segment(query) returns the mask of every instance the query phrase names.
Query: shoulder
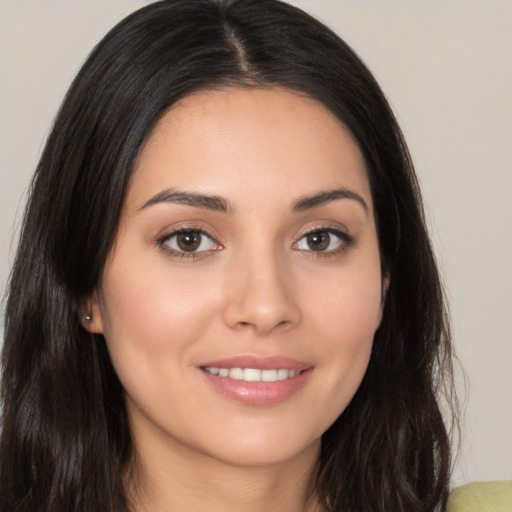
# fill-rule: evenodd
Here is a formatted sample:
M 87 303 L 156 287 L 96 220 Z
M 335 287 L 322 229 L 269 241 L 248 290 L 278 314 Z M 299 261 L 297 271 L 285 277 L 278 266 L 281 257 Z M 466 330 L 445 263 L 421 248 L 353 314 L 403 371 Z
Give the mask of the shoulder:
M 447 512 L 512 512 L 512 480 L 506 481 L 472 482 L 459 487 L 454 490 L 450 496 L 447 508 Z

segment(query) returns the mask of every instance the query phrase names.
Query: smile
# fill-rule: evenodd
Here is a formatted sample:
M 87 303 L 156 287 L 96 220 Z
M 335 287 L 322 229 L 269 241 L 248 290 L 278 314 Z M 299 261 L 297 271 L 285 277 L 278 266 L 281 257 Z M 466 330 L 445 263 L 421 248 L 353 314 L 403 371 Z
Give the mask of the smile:
M 264 370 L 253 368 L 225 368 L 213 367 L 209 367 L 203 367 L 204 370 L 214 376 L 227 377 L 236 380 L 241 380 L 247 382 L 273 382 L 285 380 L 296 376 L 302 372 L 292 369 L 281 368 L 277 369 L 262 369 Z
M 242 355 L 228 358 L 202 362 L 198 367 L 204 377 L 213 390 L 230 400 L 252 406 L 269 406 L 286 400 L 299 392 L 306 386 L 314 371 L 314 367 L 311 363 L 281 356 L 264 357 L 251 355 Z

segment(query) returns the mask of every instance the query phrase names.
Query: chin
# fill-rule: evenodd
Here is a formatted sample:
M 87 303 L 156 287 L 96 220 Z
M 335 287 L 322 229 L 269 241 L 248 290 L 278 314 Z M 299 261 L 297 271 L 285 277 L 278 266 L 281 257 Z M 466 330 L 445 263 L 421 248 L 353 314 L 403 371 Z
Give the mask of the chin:
M 203 446 L 204 453 L 215 459 L 234 466 L 250 467 L 280 465 L 296 459 L 306 457 L 316 463 L 320 450 L 321 437 L 302 434 L 297 429 L 281 427 L 280 431 L 272 433 L 262 429 L 250 431 L 246 430 L 240 433 L 225 431 L 225 435 L 214 438 L 209 438 L 208 446 Z

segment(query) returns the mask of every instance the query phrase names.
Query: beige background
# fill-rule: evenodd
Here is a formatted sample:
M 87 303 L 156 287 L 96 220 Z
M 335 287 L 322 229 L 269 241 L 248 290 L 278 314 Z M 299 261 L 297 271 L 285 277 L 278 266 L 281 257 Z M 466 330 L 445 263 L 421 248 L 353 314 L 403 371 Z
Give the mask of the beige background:
M 353 46 L 372 69 L 393 105 L 410 146 L 423 187 L 433 235 L 450 298 L 457 352 L 469 379 L 466 419 L 463 426 L 462 449 L 454 477 L 454 486 L 470 480 L 512 479 L 512 44 L 512 0 L 301 0 L 293 2 L 329 23 Z M 25 192 L 55 112 L 71 80 L 91 48 L 112 25 L 134 9 L 147 3 L 140 0 L 0 0 L 0 288 L 3 292 L 15 245 L 11 242 L 21 218 Z

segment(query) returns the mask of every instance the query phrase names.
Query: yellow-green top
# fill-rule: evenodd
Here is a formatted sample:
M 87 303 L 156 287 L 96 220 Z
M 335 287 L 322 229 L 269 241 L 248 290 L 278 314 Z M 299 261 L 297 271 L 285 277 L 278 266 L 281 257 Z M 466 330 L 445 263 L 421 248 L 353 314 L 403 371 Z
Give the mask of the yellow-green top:
M 512 480 L 510 481 L 474 482 L 466 484 L 455 489 L 450 496 L 448 503 L 447 512 L 512 512 Z

